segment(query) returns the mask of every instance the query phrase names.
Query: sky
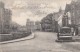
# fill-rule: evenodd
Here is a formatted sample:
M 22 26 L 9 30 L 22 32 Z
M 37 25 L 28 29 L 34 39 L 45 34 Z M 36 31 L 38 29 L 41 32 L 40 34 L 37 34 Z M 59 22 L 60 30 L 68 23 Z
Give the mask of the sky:
M 26 24 L 26 20 L 29 19 L 33 21 L 39 21 L 48 14 L 50 13 L 57 12 L 61 6 L 62 9 L 66 8 L 65 7 L 65 5 L 70 3 L 72 1 L 70 0 L 2 0 L 5 4 L 5 8 L 11 9 L 12 11 L 12 21 L 13 21 L 21 25 L 25 25 Z

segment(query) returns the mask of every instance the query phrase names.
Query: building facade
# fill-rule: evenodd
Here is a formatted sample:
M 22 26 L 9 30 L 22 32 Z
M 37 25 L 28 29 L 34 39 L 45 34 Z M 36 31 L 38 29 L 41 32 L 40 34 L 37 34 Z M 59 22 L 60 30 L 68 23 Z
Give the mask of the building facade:
M 41 25 L 42 24 L 38 21 L 35 22 L 36 30 L 42 31 L 40 30 L 42 30 Z
M 9 33 L 11 30 L 11 22 L 12 20 L 11 19 L 12 13 L 10 9 L 5 9 L 4 17 L 5 15 L 4 20 L 4 29 L 5 33 Z
M 0 33 L 2 33 L 4 28 L 3 27 L 4 19 L 3 21 L 4 17 L 4 10 L 5 12 L 4 3 L 2 2 L 0 2 Z
M 62 22 L 61 18 L 64 13 L 64 12 L 65 11 L 60 8 L 58 12 L 54 12 L 53 15 L 52 20 L 53 24 L 52 22 L 53 26 L 52 24 L 53 28 L 53 31 L 56 32 L 58 31 L 58 22 L 61 23 Z
M 35 25 L 34 21 L 32 21 L 29 19 L 28 18 L 26 24 L 27 32 L 31 32 L 35 31 Z
M 67 4 L 65 9 L 65 13 L 68 13 L 69 12 L 71 16 L 70 15 L 71 21 L 71 27 L 73 27 L 76 34 L 80 34 L 80 0 L 72 0 L 71 4 Z
M 5 8 L 5 4 L 2 2 L 0 2 L 0 33 L 5 33 L 3 34 L 8 33 L 10 33 L 10 25 L 11 17 L 12 13 L 11 10 Z

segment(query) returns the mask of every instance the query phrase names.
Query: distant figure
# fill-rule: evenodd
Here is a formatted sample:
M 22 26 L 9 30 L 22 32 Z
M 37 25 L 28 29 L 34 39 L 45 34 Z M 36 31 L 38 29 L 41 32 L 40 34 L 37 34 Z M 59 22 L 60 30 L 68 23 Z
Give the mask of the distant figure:
M 78 35 L 78 28 L 76 28 L 76 35 Z
M 74 28 L 71 28 L 71 32 L 73 33 L 74 36 Z

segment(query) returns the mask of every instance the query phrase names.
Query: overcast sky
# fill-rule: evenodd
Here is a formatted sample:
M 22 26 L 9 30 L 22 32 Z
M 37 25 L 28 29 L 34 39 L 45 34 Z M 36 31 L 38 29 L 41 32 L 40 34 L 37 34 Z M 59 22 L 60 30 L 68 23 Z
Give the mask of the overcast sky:
M 58 11 L 58 10 L 61 6 L 63 10 L 64 9 L 66 4 L 66 3 L 70 3 L 72 1 L 70 0 L 1 0 L 5 3 L 6 6 L 4 7 L 9 8 L 13 11 L 12 12 L 13 16 L 12 14 L 12 20 L 16 22 L 21 25 L 25 25 L 26 23 L 26 21 L 28 18 L 34 21 L 40 20 L 39 21 L 45 16 L 50 13 L 52 13 Z

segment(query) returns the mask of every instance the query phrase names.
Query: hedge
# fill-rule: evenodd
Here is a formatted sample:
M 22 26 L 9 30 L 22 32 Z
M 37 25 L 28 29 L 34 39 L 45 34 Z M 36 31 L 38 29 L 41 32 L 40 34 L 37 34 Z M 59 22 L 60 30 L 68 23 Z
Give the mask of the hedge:
M 30 35 L 32 33 L 30 32 L 26 33 L 28 32 L 14 32 L 12 33 L 10 34 L 12 35 L 0 35 L 0 42 L 5 41 L 7 41 L 17 39 L 25 37 Z

